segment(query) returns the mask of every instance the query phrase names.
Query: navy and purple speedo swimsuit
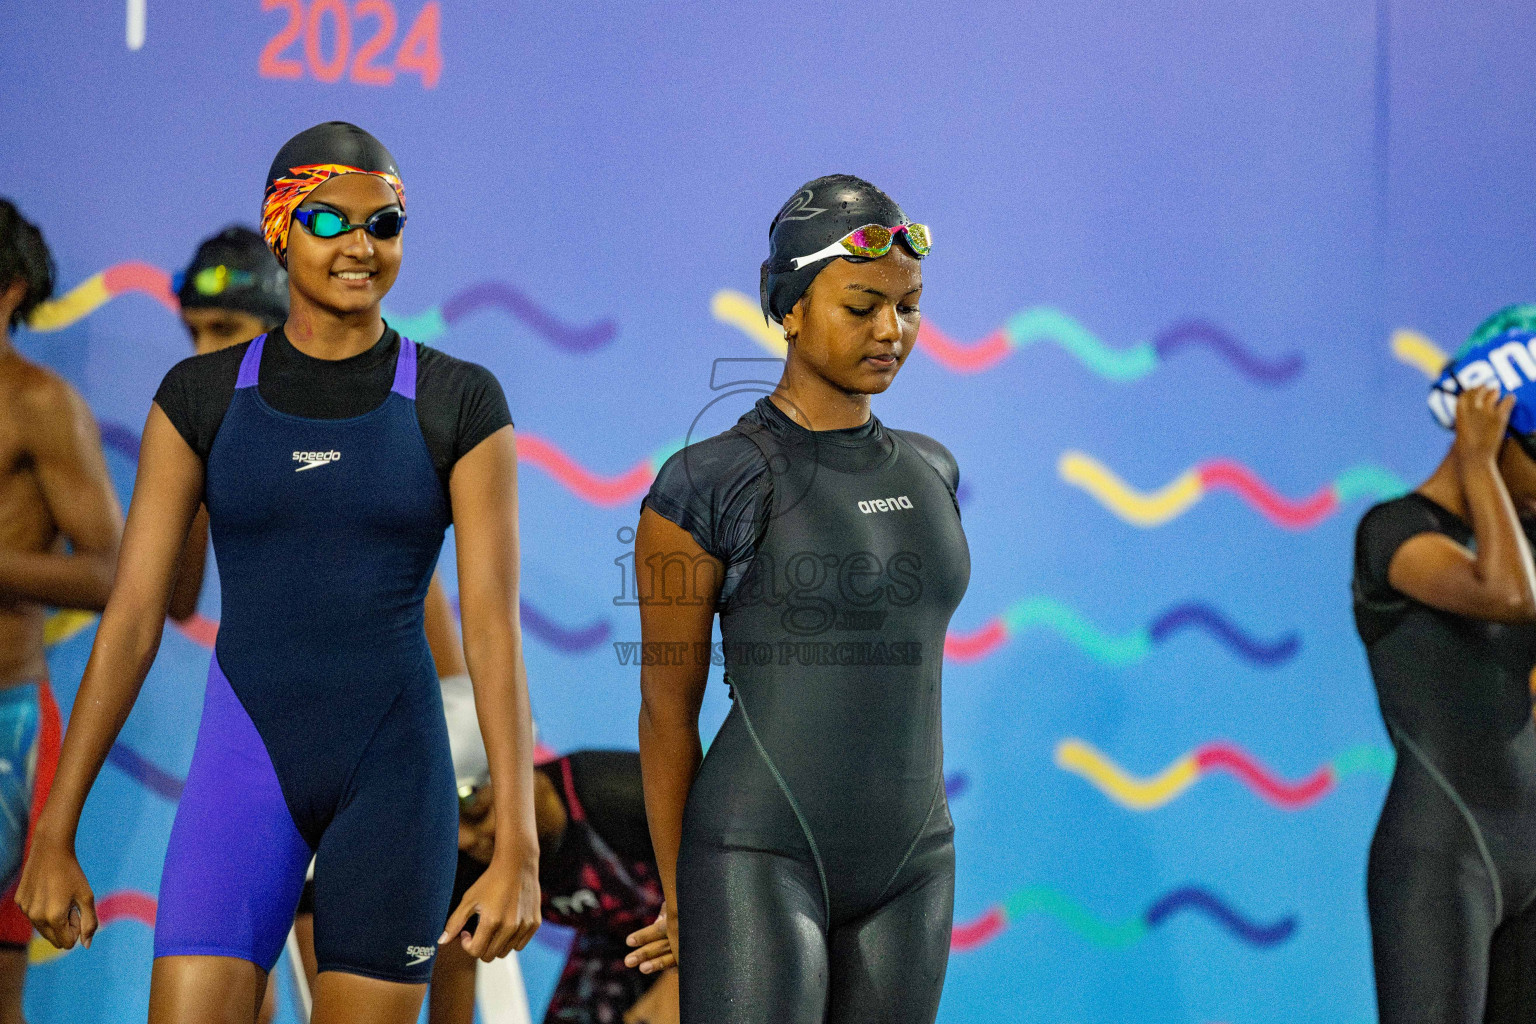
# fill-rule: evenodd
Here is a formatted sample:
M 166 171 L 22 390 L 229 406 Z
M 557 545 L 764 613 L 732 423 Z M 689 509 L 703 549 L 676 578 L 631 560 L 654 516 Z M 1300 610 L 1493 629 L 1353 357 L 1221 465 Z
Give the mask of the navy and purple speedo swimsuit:
M 206 461 L 206 499 L 222 589 L 222 616 L 196 748 L 164 863 L 154 955 L 218 955 L 245 958 L 270 971 L 283 947 L 311 856 L 316 856 L 315 938 L 319 967 L 401 982 L 426 982 L 448 907 L 456 860 L 457 799 L 440 693 L 423 626 L 423 600 L 450 518 L 442 454 L 431 451 L 417 403 L 418 347 L 389 330 L 373 350 L 322 368 L 278 335 L 179 365 L 155 399 Z M 350 382 L 372 379 L 394 354 L 389 393 L 358 413 L 367 384 L 353 388 L 352 416 L 319 418 L 280 411 L 267 401 L 266 370 L 341 374 Z M 193 384 L 201 402 L 240 349 L 233 389 L 209 439 L 207 407 L 183 400 Z M 468 402 L 461 387 L 449 421 L 463 423 Z M 500 415 L 479 416 L 481 424 L 510 422 L 497 387 Z M 334 413 L 311 394 L 289 404 Z

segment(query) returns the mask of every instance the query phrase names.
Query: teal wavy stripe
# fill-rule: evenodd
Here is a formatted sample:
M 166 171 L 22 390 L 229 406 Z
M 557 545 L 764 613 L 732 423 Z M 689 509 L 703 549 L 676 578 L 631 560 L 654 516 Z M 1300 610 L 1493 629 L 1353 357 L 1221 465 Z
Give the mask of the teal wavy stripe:
M 682 439 L 676 439 L 663 446 L 652 456 L 653 466 L 657 471 L 674 454 L 686 446 L 686 441 Z
M 1044 307 L 1037 307 L 1014 315 L 1005 323 L 1004 332 L 1012 348 L 1019 349 L 1040 341 L 1054 342 L 1098 375 L 1118 383 L 1129 383 L 1145 377 L 1155 369 L 1158 363 L 1157 352 L 1150 343 L 1144 343 L 1125 349 L 1113 349 L 1073 318 L 1056 310 Z
M 1003 905 L 1006 920 L 1015 921 L 1028 913 L 1043 913 L 1056 919 L 1095 945 L 1108 948 L 1124 948 L 1142 940 L 1149 928 L 1143 921 L 1135 919 L 1116 923 L 1104 922 L 1093 915 L 1077 902 L 1057 891 L 1043 886 L 1035 886 L 1018 891 L 1011 895 Z
M 1143 628 L 1118 636 L 1108 634 L 1070 607 L 1048 597 L 1034 597 L 1019 601 L 1009 607 L 1000 618 L 1010 636 L 1031 627 L 1042 627 L 1052 630 L 1080 648 L 1097 661 L 1114 666 L 1124 666 L 1140 661 L 1148 655 L 1152 646 L 1151 632 Z
M 1388 500 L 1406 494 L 1407 486 L 1401 478 L 1385 468 L 1369 465 L 1360 465 L 1344 470 L 1334 482 L 1335 493 L 1340 503 L 1347 503 L 1359 497 L 1369 497 L 1378 500 Z
M 412 316 L 396 315 L 386 311 L 384 317 L 388 324 L 404 336 L 416 342 L 429 344 L 446 334 L 447 325 L 439 308 L 434 307 Z
M 1358 774 L 1373 774 L 1381 776 L 1391 776 L 1395 765 L 1395 750 L 1372 745 L 1359 745 L 1346 750 L 1334 759 L 1332 766 L 1335 777 L 1339 780 Z

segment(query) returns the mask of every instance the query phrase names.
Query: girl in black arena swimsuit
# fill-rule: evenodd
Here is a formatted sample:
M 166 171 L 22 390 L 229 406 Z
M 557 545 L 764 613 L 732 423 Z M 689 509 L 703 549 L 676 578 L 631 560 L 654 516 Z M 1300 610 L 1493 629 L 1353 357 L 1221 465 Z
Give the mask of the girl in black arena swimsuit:
M 870 413 L 869 396 L 887 389 L 916 340 L 926 228 L 910 222 L 890 198 L 860 178 L 833 176 L 807 183 L 781 210 L 770 230 L 772 253 L 763 270 L 763 311 L 784 326 L 789 351 L 781 383 L 730 431 L 680 451 L 663 467 L 643 505 L 636 562 L 653 568 L 640 605 L 645 650 L 707 650 L 717 607 L 734 707 L 701 763 L 697 718 L 709 659 L 656 659 L 642 671 L 641 753 L 651 833 L 666 896 L 668 937 L 639 955 L 666 964 L 677 951 L 683 1024 L 819 1024 L 824 1021 L 932 1024 L 945 973 L 952 920 L 954 871 L 953 830 L 943 788 L 939 692 L 944 634 L 969 578 L 969 556 L 955 497 L 958 472 L 950 452 L 928 436 L 887 428 Z
M 1518 365 L 1533 366 L 1529 333 L 1503 334 L 1458 357 L 1442 378 L 1430 406 L 1457 435 L 1450 452 L 1432 476 L 1414 492 L 1370 509 L 1358 529 L 1354 581 L 1354 612 L 1398 762 L 1370 850 L 1367 885 L 1381 1024 L 1501 1024 L 1536 1020 L 1536 733 L 1532 719 L 1531 674 L 1536 665 L 1536 579 L 1529 542 L 1536 525 L 1536 448 L 1528 388 L 1500 399 L 1496 383 L 1519 384 Z

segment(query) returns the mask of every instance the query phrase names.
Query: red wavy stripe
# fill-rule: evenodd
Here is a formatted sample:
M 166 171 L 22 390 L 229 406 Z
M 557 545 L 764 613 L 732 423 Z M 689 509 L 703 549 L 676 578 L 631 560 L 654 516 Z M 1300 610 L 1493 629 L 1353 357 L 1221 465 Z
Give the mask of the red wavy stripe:
M 122 919 L 136 920 L 151 927 L 155 924 L 157 905 L 155 898 L 144 893 L 132 890 L 123 890 L 103 896 L 96 904 L 96 912 L 101 926 Z
M 1340 503 L 1331 484 L 1307 498 L 1295 501 L 1278 494 L 1248 468 L 1232 460 L 1216 460 L 1199 465 L 1197 472 L 1202 485 L 1208 489 L 1223 488 L 1235 491 L 1278 525 L 1291 529 L 1304 529 L 1315 525 L 1337 510 Z
M 220 622 L 208 618 L 199 613 L 195 613 L 187 620 L 179 623 L 169 620 L 182 634 L 200 646 L 209 649 L 213 649 Z
M 987 656 L 1004 643 L 1007 637 L 1005 628 L 1000 619 L 994 618 L 991 622 L 976 631 L 969 633 L 952 632 L 946 636 L 944 648 L 945 657 L 960 661 L 974 660 Z
M 975 948 L 989 941 L 1004 929 L 1006 922 L 1001 908 L 995 906 L 980 917 L 973 921 L 954 926 L 952 930 L 951 949 L 959 951 L 964 951 Z
M 1332 789 L 1335 780 L 1332 767 L 1325 765 L 1309 777 L 1294 783 L 1279 779 L 1242 749 L 1227 743 L 1211 743 L 1198 748 L 1195 756 L 1197 765 L 1203 770 L 1226 770 L 1247 784 L 1265 798 L 1283 808 L 1294 809 L 1316 801 Z
M 179 301 L 171 288 L 171 277 L 161 269 L 140 261 L 129 261 L 115 265 L 103 271 L 103 284 L 110 294 L 116 296 L 128 291 L 139 291 L 152 297 L 173 312 L 179 312 Z
M 615 477 L 600 477 L 582 467 L 551 443 L 535 435 L 520 433 L 517 438 L 519 457 L 541 468 L 584 500 L 600 505 L 620 504 L 642 496 L 655 478 L 650 458 L 643 460 L 627 472 Z
M 925 322 L 919 326 L 918 345 L 925 347 L 934 358 L 951 370 L 962 373 L 976 373 L 984 371 L 995 365 L 1007 355 L 1010 349 L 1007 337 L 1001 328 L 974 343 L 961 343 L 951 338 L 938 329 Z

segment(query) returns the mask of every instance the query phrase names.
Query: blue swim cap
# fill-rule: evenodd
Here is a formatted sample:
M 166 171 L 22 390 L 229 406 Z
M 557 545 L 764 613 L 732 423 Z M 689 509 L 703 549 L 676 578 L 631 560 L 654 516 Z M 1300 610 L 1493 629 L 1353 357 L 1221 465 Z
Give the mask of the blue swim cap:
M 1444 368 L 1430 390 L 1428 402 L 1431 413 L 1444 428 L 1454 429 L 1457 396 L 1463 391 L 1486 386 L 1497 387 L 1501 396 L 1512 394 L 1517 398 L 1508 426 L 1508 434 L 1522 440 L 1536 432 L 1536 305 L 1508 306 L 1484 322 Z

